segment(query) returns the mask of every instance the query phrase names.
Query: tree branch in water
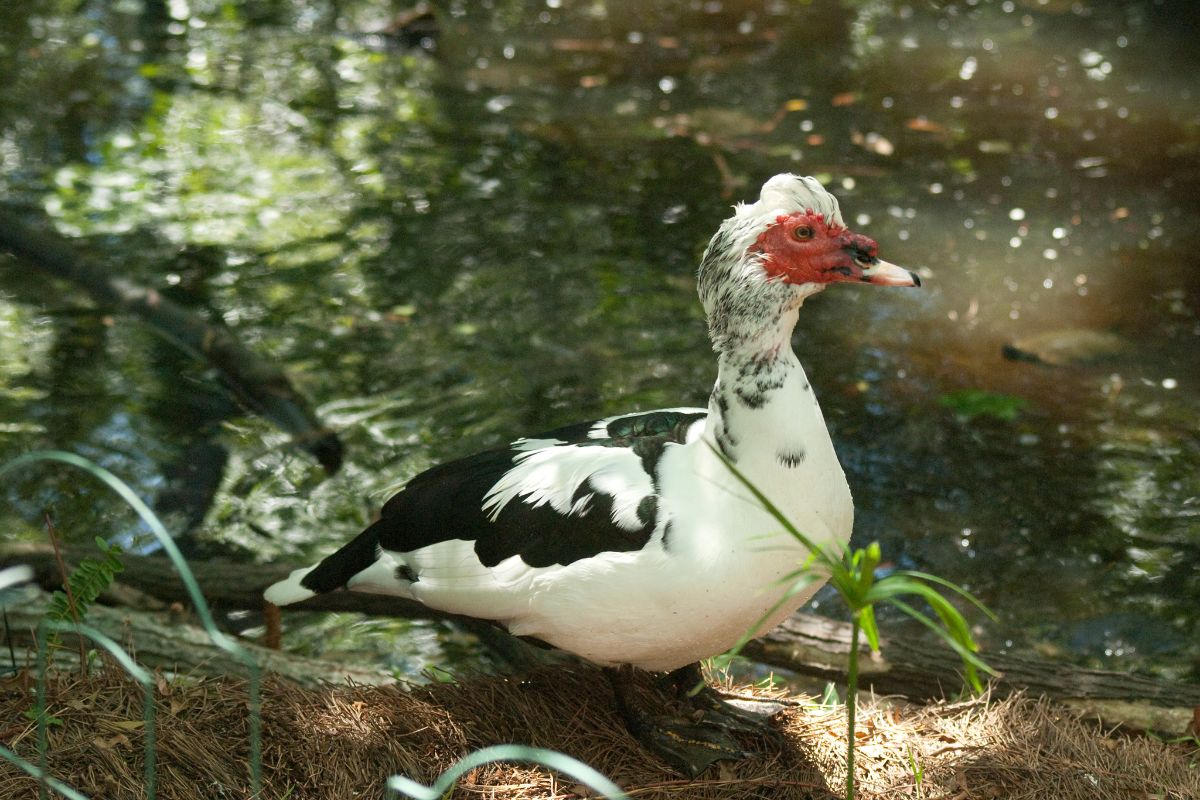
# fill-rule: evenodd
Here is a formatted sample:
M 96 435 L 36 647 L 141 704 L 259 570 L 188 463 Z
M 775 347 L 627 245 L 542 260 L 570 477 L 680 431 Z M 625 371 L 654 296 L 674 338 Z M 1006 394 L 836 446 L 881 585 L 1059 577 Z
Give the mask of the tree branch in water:
M 12 254 L 29 268 L 72 283 L 84 290 L 98 305 L 136 317 L 149 325 L 151 329 L 192 356 L 209 364 L 219 373 L 224 384 L 245 407 L 284 429 L 331 474 L 339 469 L 342 462 L 342 445 L 336 434 L 324 427 L 281 368 L 245 347 L 227 328 L 211 323 L 150 288 L 110 274 L 75 250 L 71 242 L 53 231 L 35 229 L 8 210 L 0 209 L 0 249 Z

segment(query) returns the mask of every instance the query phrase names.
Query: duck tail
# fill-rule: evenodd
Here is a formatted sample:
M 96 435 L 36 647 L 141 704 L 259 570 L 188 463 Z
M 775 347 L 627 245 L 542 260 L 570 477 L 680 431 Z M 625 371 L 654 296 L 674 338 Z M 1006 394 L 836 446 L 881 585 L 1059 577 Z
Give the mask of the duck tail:
M 345 587 L 351 578 L 371 566 L 379 556 L 378 535 L 373 524 L 344 546 L 315 565 L 295 570 L 285 579 L 275 583 L 266 589 L 263 596 L 268 602 L 281 606 L 304 601 L 314 596 Z

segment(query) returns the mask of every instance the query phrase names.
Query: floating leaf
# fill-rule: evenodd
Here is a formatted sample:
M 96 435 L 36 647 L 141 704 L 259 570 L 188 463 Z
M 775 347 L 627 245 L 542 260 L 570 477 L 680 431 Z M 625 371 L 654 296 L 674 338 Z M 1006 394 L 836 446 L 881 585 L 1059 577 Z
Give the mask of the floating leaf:
M 945 126 L 924 117 L 910 118 L 905 123 L 905 127 L 910 130 L 921 132 L 940 133 L 946 131 Z

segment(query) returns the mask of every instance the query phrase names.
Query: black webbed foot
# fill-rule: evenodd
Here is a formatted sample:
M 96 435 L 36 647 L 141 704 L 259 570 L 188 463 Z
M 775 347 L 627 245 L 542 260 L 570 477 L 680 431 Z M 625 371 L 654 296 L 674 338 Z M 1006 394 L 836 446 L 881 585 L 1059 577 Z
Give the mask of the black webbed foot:
M 728 731 L 760 736 L 777 745 L 782 745 L 785 740 L 781 732 L 770 724 L 771 713 L 759 713 L 741 708 L 723 699 L 720 693 L 708 686 L 704 679 L 698 664 L 692 664 L 669 673 L 666 678 L 675 688 L 676 692 L 686 697 L 690 707 L 702 713 L 705 720 Z
M 715 762 L 723 760 L 742 760 L 756 755 L 739 744 L 736 734 L 747 734 L 783 738 L 761 716 L 729 706 L 718 695 L 706 686 L 690 698 L 686 693 L 698 685 L 700 674 L 697 668 L 689 668 L 671 673 L 667 679 L 678 691 L 679 699 L 686 709 L 683 715 L 675 716 L 648 713 L 635 695 L 632 667 L 606 669 L 616 699 L 616 703 L 629 731 L 649 750 L 658 755 L 682 773 L 692 778 L 696 778 Z

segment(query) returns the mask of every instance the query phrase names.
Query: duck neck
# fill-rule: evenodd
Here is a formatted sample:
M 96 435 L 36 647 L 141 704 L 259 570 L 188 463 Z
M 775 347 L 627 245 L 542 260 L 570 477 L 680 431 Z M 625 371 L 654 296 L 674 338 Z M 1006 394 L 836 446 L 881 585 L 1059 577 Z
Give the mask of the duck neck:
M 735 462 L 742 461 L 759 449 L 770 448 L 772 457 L 788 462 L 793 455 L 802 460 L 802 453 L 775 453 L 780 443 L 790 441 L 790 432 L 801 420 L 807 406 L 798 400 L 803 393 L 811 394 L 804 372 L 791 346 L 791 335 L 797 320 L 798 308 L 785 310 L 773 323 L 741 336 L 726 336 L 718 345 L 718 377 L 710 398 L 708 429 L 715 445 L 725 457 Z

